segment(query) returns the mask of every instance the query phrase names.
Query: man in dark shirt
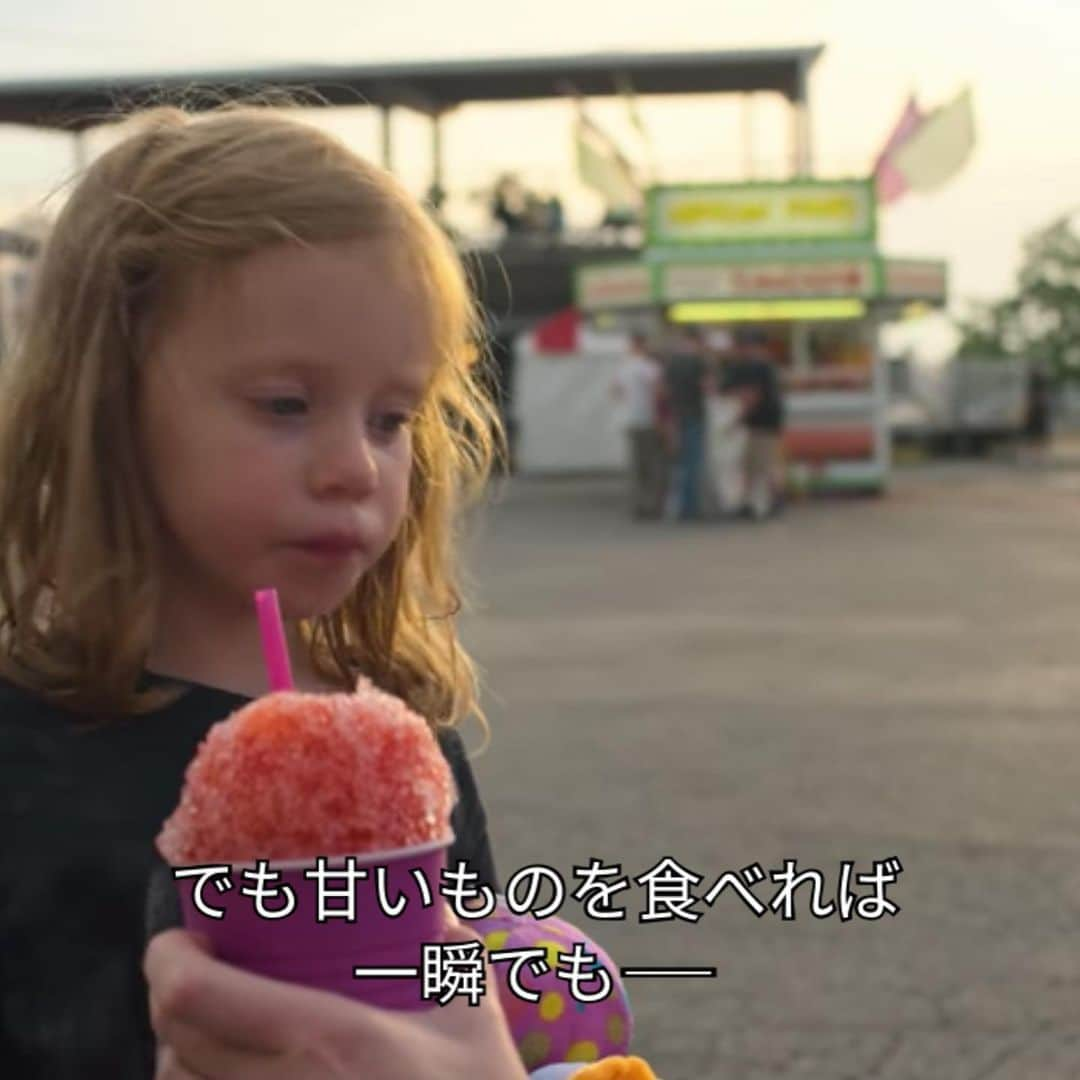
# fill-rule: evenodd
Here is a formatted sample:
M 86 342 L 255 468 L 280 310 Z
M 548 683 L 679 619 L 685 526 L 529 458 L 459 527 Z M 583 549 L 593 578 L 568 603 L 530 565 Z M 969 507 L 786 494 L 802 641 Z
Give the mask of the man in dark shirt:
M 742 402 L 743 422 L 748 431 L 745 465 L 745 485 L 746 510 L 753 518 L 761 520 L 779 506 L 779 484 L 777 475 L 785 413 L 782 390 L 774 361 L 768 350 L 765 337 L 760 331 L 745 329 L 735 333 L 735 353 L 723 366 L 720 388 L 722 393 L 736 397 Z
M 678 516 L 680 520 L 699 519 L 705 452 L 705 385 L 707 370 L 702 333 L 695 328 L 674 328 L 670 355 L 664 367 L 667 395 L 674 420 L 678 445 L 677 464 L 679 469 Z

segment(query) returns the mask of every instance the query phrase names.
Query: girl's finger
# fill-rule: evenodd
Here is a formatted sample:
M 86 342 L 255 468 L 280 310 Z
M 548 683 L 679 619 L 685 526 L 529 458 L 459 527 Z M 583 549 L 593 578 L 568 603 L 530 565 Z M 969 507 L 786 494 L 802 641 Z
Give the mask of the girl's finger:
M 170 1047 L 162 1045 L 158 1048 L 154 1080 L 209 1080 L 209 1078 L 193 1072 L 181 1064 Z
M 179 1067 L 184 1071 L 178 1075 L 220 1080 L 285 1080 L 297 1077 L 298 1070 L 295 1058 L 290 1061 L 285 1055 L 265 1053 L 233 1047 L 208 1036 L 205 1032 L 186 1023 L 166 1021 L 168 1048 Z
M 476 930 L 470 926 L 462 924 L 455 919 L 453 922 L 448 922 L 445 929 L 445 941 L 451 943 L 464 943 L 472 941 L 482 941 L 482 938 Z
M 271 1054 L 288 1052 L 310 1033 L 379 1026 L 384 1022 L 378 1010 L 327 992 L 299 987 L 258 976 L 215 960 L 201 951 L 183 931 L 170 930 L 156 936 L 147 950 L 145 968 L 153 996 L 159 1031 L 168 1037 L 174 1025 L 183 1024 L 235 1049 Z

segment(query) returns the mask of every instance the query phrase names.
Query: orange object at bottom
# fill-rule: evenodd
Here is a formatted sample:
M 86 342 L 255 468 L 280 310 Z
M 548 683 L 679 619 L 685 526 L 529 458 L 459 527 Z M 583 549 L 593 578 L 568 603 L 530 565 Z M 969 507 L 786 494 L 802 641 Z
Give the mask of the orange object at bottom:
M 846 428 L 806 429 L 793 429 L 786 432 L 783 439 L 785 457 L 790 462 L 814 462 L 828 460 L 859 460 L 873 456 L 875 448 L 875 434 L 873 428 L 862 426 Z
M 656 1080 L 655 1074 L 646 1062 L 639 1057 L 634 1056 L 628 1057 L 618 1056 L 606 1058 L 585 1067 L 580 1071 L 573 1074 L 572 1080 Z

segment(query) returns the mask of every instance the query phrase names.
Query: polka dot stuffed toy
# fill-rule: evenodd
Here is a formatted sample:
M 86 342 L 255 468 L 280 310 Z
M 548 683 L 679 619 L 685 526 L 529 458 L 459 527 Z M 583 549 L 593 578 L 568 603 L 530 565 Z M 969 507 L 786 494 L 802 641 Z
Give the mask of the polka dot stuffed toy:
M 544 949 L 547 971 L 539 975 L 523 964 L 518 982 L 536 1001 L 525 1000 L 511 989 L 511 963 L 492 963 L 492 973 L 514 1039 L 526 1067 L 538 1078 L 594 1077 L 584 1066 L 594 1063 L 617 1070 L 596 1072 L 594 1080 L 646 1080 L 652 1076 L 651 1071 L 618 1071 L 621 1063 L 641 1060 L 620 1057 L 630 1045 L 633 1024 L 629 1003 L 616 966 L 603 948 L 571 924 L 555 916 L 541 919 L 513 914 L 500 895 L 492 915 L 470 921 L 472 929 L 480 935 L 489 954 L 505 950 Z M 595 968 L 604 968 L 611 983 L 610 994 L 595 1002 L 581 1002 L 572 997 L 570 983 L 556 973 L 567 970 L 567 963 L 559 954 L 571 954 L 579 942 L 584 952 L 596 958 Z M 596 992 L 599 983 L 591 980 L 581 985 L 584 992 Z

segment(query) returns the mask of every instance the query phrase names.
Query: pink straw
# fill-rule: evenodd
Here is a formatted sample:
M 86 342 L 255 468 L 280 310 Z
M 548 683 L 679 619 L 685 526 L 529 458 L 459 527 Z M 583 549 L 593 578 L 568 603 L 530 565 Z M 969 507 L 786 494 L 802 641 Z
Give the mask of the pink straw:
M 276 589 L 271 588 L 256 591 L 255 597 L 265 662 L 271 691 L 292 690 L 294 686 L 282 618 Z

